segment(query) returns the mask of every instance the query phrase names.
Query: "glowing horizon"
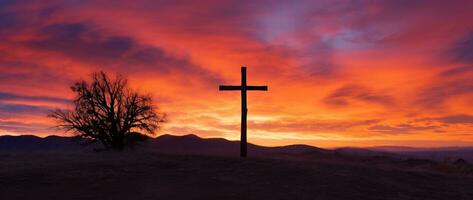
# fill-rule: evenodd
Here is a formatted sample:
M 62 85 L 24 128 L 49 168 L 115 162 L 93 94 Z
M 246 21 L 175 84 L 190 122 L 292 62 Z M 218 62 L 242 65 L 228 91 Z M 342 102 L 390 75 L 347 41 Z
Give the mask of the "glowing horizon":
M 238 83 L 240 78 L 240 66 L 248 66 L 248 83 L 255 85 L 269 85 L 269 92 L 248 94 L 248 142 L 269 146 L 292 144 L 306 144 L 323 147 L 350 146 L 376 146 L 385 145 L 427 147 L 450 146 L 473 146 L 473 19 L 473 2 L 469 1 L 336 1 L 299 1 L 295 2 L 263 1 L 242 3 L 238 1 L 205 1 L 193 2 L 137 1 L 132 4 L 126 1 L 70 1 L 48 0 L 39 2 L 0 1 L 0 131 L 0 135 L 66 135 L 51 128 L 53 124 L 46 116 L 49 110 L 56 108 L 66 108 L 74 95 L 68 88 L 75 81 L 89 78 L 90 73 L 100 70 L 126 75 L 132 87 L 146 93 L 151 93 L 160 110 L 167 113 L 169 121 L 158 134 L 195 134 L 201 137 L 220 137 L 237 140 L 240 133 L 240 100 L 238 92 L 218 92 L 218 85 Z

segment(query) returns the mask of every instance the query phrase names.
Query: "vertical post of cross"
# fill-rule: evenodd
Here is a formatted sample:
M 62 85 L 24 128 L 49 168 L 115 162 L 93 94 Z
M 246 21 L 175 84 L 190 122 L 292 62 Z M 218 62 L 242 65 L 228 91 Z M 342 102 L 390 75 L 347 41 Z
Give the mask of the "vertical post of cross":
M 246 71 L 246 67 L 242 66 L 241 71 L 241 110 L 242 114 L 241 119 L 241 130 L 240 151 L 240 156 L 242 157 L 246 157 L 247 155 L 247 111 L 248 113 L 247 104 L 247 90 Z

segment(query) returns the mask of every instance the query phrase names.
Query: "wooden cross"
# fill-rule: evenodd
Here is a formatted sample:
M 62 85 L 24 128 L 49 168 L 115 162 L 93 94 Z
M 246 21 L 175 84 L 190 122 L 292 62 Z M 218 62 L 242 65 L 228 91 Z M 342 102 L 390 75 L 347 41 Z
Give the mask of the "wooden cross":
M 267 91 L 269 87 L 265 86 L 249 86 L 247 85 L 246 76 L 246 67 L 242 66 L 244 67 L 241 67 L 241 85 L 239 86 L 232 86 L 220 85 L 219 88 L 220 91 L 231 90 L 240 90 L 241 92 L 241 126 L 241 130 L 240 151 L 240 156 L 242 157 L 246 157 L 247 155 L 247 111 L 248 113 L 247 106 L 247 91 L 250 90 L 254 90 Z

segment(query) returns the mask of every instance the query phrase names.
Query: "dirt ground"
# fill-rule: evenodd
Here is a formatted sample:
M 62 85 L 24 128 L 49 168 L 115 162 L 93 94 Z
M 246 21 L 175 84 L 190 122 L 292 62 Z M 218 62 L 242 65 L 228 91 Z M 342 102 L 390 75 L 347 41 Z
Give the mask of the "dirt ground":
M 333 161 L 296 161 L 292 160 L 252 158 L 245 159 L 228 157 L 184 155 L 167 155 L 150 152 L 135 151 L 119 153 L 113 152 L 46 152 L 0 153 L 0 200 L 31 199 L 38 200 L 71 199 L 193 199 L 365 199 L 427 199 L 431 200 L 440 199 L 473 199 L 473 178 L 466 176 L 439 174 L 426 171 L 418 171 L 380 168 L 356 163 L 350 164 Z

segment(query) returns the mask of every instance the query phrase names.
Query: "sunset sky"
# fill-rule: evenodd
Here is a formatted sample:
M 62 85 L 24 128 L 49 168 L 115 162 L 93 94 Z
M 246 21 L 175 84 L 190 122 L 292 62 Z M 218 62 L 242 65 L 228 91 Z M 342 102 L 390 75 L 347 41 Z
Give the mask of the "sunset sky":
M 300 143 L 323 147 L 396 145 L 425 147 L 440 146 L 473 146 L 473 1 L 398 0 L 394 1 L 277 1 L 273 0 L 261 1 L 127 1 L 54 1 L 21 1 L 0 0 L 0 135 L 32 134 L 40 136 L 68 134 L 53 128 L 54 124 L 46 116 L 53 108 L 68 108 L 74 95 L 69 87 L 75 81 L 88 79 L 91 73 L 98 70 L 125 75 L 133 88 L 145 93 L 151 93 L 161 112 L 166 112 L 169 121 L 158 134 L 196 134 L 202 137 L 222 137 L 235 140 L 240 138 L 240 92 L 218 92 L 219 84 L 239 84 L 241 65 L 248 66 L 248 84 L 269 86 L 269 92 L 251 91 L 248 95 L 248 140 L 252 143 L 271 146 Z

